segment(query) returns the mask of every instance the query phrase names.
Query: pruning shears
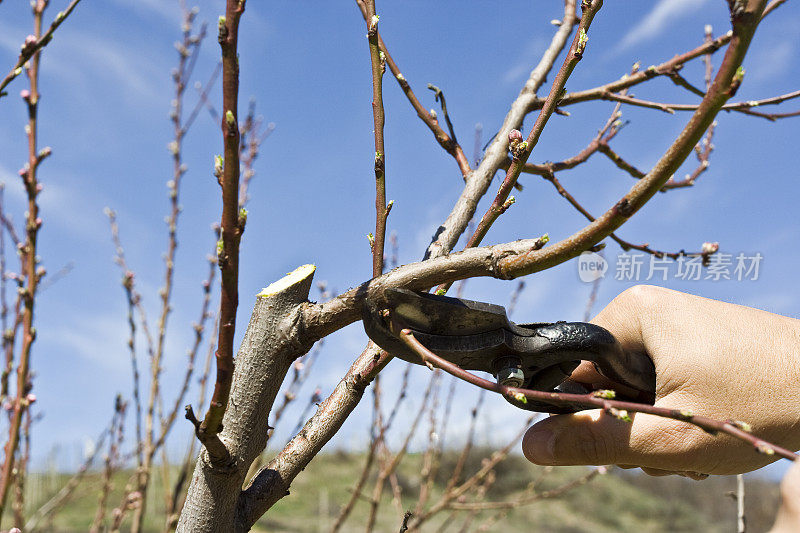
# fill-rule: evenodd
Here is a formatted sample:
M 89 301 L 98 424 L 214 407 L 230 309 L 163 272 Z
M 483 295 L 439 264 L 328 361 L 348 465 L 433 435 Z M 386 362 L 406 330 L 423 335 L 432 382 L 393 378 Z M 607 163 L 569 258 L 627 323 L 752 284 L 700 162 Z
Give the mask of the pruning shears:
M 379 346 L 394 356 L 416 364 L 425 364 L 420 356 L 391 332 L 388 316 L 401 323 L 430 351 L 465 370 L 491 373 L 501 385 L 545 391 L 579 393 L 590 392 L 582 385 L 568 379 L 582 360 L 591 361 L 599 373 L 633 391 L 628 398 L 653 403 L 655 390 L 655 370 L 652 360 L 645 354 L 625 350 L 608 330 L 590 323 L 570 322 L 516 324 L 508 319 L 505 308 L 495 304 L 399 289 L 386 289 L 380 301 L 368 299 L 363 309 L 363 322 L 367 335 Z M 523 409 L 551 413 L 574 412 L 583 408 L 529 401 L 525 403 L 510 402 Z

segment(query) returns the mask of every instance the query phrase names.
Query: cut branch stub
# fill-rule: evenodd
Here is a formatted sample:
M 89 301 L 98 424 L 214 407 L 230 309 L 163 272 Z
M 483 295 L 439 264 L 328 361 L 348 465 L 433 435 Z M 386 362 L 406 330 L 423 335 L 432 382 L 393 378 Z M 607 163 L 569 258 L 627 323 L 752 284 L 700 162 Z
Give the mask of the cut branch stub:
M 310 344 L 303 342 L 299 329 L 302 305 L 307 302 L 315 270 L 314 265 L 304 265 L 262 290 L 258 295 L 250 321 L 237 356 L 229 404 L 223 422 L 223 431 L 217 436 L 229 454 L 228 461 L 214 461 L 213 451 L 207 447 L 201 453 L 195 469 L 191 486 L 178 526 L 178 532 L 213 532 L 234 530 L 236 505 L 249 466 L 266 446 L 269 428 L 266 421 L 284 378 L 295 359 L 308 351 Z

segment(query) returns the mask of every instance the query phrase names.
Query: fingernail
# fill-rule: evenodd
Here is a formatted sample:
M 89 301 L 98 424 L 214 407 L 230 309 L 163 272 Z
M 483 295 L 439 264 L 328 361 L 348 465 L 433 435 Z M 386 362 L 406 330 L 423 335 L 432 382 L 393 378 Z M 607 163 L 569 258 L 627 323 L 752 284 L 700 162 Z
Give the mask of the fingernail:
M 555 464 L 554 455 L 556 435 L 550 428 L 535 426 L 528 430 L 524 437 L 523 444 L 523 451 L 528 460 L 536 464 L 545 465 L 551 465 Z

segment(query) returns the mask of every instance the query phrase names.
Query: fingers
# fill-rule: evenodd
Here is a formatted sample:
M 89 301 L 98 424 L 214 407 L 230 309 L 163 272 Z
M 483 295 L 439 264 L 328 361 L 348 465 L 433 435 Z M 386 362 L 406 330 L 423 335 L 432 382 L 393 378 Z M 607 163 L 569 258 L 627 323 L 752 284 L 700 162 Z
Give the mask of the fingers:
M 677 473 L 697 479 L 712 471 L 716 465 L 698 463 L 709 454 L 689 453 L 708 444 L 708 437 L 699 429 L 682 422 L 642 414 L 634 415 L 631 422 L 624 422 L 599 410 L 591 410 L 569 415 L 558 415 L 542 420 L 530 428 L 522 440 L 523 452 L 531 462 L 544 465 L 596 465 L 613 464 L 634 465 L 647 468 L 650 475 L 662 475 Z
M 672 475 L 677 475 L 699 481 L 706 479 L 710 475 L 697 472 L 688 471 L 665 470 L 646 467 L 641 467 L 641 470 L 646 474 L 650 476 L 657 477 Z M 618 464 L 617 467 L 623 469 L 631 469 L 640 468 L 636 465 Z
M 641 329 L 640 318 L 647 308 L 650 302 L 658 297 L 653 293 L 658 292 L 658 288 L 647 286 L 635 286 L 624 291 L 620 294 L 591 320 L 591 322 L 604 328 L 611 332 L 625 349 L 646 353 Z
M 777 517 L 776 521 L 770 533 L 786 533 L 800 531 L 800 462 L 796 461 L 785 475 L 781 484 L 781 496 L 782 502 Z

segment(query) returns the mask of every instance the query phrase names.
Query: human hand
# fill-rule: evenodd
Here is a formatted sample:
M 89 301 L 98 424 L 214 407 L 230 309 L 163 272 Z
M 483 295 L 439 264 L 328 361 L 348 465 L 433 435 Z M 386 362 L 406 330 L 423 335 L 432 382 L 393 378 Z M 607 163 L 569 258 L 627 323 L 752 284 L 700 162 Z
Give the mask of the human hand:
M 620 294 L 592 322 L 609 329 L 626 349 L 647 353 L 656 367 L 656 406 L 685 409 L 714 418 L 741 420 L 750 424 L 754 434 L 766 440 L 793 450 L 800 449 L 800 321 L 750 308 L 703 298 L 653 286 L 636 286 Z M 615 464 L 625 467 L 640 467 L 650 475 L 680 474 L 700 480 L 709 474 L 735 474 L 757 469 L 772 461 L 771 457 L 756 453 L 751 446 L 726 435 L 713 436 L 688 423 L 642 414 L 633 415 L 631 424 L 597 410 L 589 410 L 573 414 L 552 416 L 533 425 L 523 438 L 523 451 L 530 461 L 544 465 Z M 595 388 L 622 389 L 596 372 L 591 364 L 584 362 L 573 374 L 572 379 Z
M 796 461 L 785 475 L 781 483 L 781 498 L 782 502 L 777 515 L 776 521 L 769 533 L 790 533 L 800 531 L 800 461 Z

